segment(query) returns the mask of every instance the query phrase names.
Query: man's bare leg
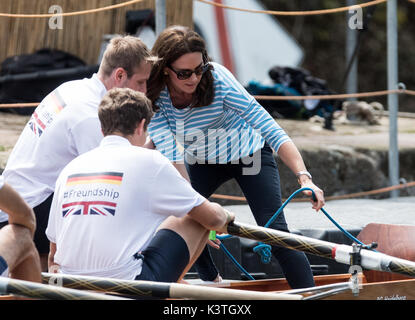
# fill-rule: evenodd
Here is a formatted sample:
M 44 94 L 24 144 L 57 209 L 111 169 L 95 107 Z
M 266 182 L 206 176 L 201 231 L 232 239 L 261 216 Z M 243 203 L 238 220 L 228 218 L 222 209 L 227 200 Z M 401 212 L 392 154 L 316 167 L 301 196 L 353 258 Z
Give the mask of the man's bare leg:
M 180 218 L 171 216 L 163 222 L 158 229 L 169 229 L 174 231 L 182 237 L 186 243 L 189 251 L 189 262 L 183 271 L 179 279 L 179 282 L 192 266 L 203 250 L 205 248 L 208 238 L 209 231 L 200 224 L 193 219 L 187 216 Z
M 34 245 L 30 231 L 26 228 L 18 225 L 10 224 L 0 229 L 0 254 L 7 262 L 9 269 L 10 276 L 13 278 L 37 282 L 41 282 L 41 273 L 39 255 Z

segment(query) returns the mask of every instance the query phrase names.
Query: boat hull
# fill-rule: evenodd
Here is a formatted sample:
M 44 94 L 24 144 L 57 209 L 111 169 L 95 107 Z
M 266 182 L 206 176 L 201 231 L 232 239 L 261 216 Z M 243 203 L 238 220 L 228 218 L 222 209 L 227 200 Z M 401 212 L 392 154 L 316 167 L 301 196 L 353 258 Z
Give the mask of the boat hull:
M 364 272 L 358 295 L 354 295 L 350 289 L 320 299 L 323 300 L 415 300 L 415 279 L 410 278 L 386 281 L 372 282 L 368 282 L 371 278 L 371 274 Z M 233 289 L 261 291 L 272 292 L 284 292 L 290 290 L 290 286 L 284 278 L 279 279 L 256 280 L 248 281 L 238 281 L 220 284 L 209 284 L 209 286 L 219 287 Z M 332 284 L 344 283 L 350 281 L 350 274 L 338 274 L 334 275 L 314 276 L 316 286 L 320 286 Z M 303 295 L 307 298 L 315 293 L 304 293 Z

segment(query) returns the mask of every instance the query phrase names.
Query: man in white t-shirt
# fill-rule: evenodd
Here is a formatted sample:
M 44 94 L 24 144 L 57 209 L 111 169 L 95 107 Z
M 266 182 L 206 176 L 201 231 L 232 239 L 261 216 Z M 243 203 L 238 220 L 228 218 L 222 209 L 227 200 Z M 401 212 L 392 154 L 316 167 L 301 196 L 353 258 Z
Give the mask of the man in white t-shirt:
M 146 142 L 146 129 L 153 113 L 151 103 L 144 94 L 127 89 L 112 89 L 105 96 L 98 111 L 104 137 L 99 147 L 81 155 L 69 163 L 62 171 L 57 181 L 46 233 L 51 243 L 49 259 L 49 270 L 53 273 L 58 267 L 62 273 L 110 277 L 130 280 L 135 279 L 170 282 L 177 281 L 187 272 L 206 244 L 210 229 L 225 232 L 227 224 L 235 217 L 217 204 L 210 202 L 196 192 L 167 159 L 157 151 L 141 147 Z
M 34 210 L 37 222 L 37 227 L 34 239 L 37 248 L 41 256 L 43 270 L 47 269 L 47 257 L 49 246 L 45 233 L 51 201 L 56 180 L 63 167 L 77 156 L 98 146 L 103 137 L 100 128 L 97 112 L 98 106 L 107 90 L 116 87 L 126 87 L 146 93 L 146 82 L 149 76 L 152 64 L 155 60 L 143 42 L 138 38 L 129 36 L 123 37 L 119 36 L 111 40 L 104 54 L 98 73 L 87 79 L 70 81 L 61 85 L 47 96 L 36 109 L 26 125 L 9 158 L 3 174 L 6 180 L 23 198 Z M 0 212 L 0 222 L 7 222 L 7 215 Z
M 36 226 L 35 217 L 33 211 L 20 196 L 11 186 L 4 182 L 3 176 L 0 176 L 0 209 L 8 213 L 9 219 L 9 224 L 0 230 L 0 276 L 6 276 L 10 275 L 13 278 L 38 282 L 41 282 L 41 277 L 40 262 L 38 253 L 33 242 L 33 236 Z

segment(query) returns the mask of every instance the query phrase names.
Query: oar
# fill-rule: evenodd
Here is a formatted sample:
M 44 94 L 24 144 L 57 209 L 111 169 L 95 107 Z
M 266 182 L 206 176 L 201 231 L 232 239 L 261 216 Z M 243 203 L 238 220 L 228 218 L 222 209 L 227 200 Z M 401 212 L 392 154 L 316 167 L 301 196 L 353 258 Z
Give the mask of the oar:
M 346 245 L 341 245 L 285 232 L 267 228 L 235 222 L 230 222 L 227 228 L 228 234 L 251 239 L 263 242 L 268 244 L 280 246 L 335 260 L 340 263 L 346 264 L 350 264 L 353 247 Z M 365 249 L 361 249 L 360 253 L 361 257 L 361 266 L 366 269 L 391 272 L 415 277 L 415 262 L 410 261 L 398 258 L 381 253 L 372 251 Z
M 299 300 L 303 298 L 302 295 L 264 292 L 219 288 L 186 284 L 160 282 L 137 280 L 119 280 L 119 279 L 72 275 L 55 273 L 42 273 L 42 278 L 44 282 L 54 282 L 68 288 L 84 289 L 97 291 L 114 292 L 124 294 L 146 297 L 184 299 L 213 300 Z
M 12 294 L 32 298 L 58 300 L 121 300 L 119 299 L 126 300 L 124 298 L 89 292 L 72 289 L 63 288 L 61 287 L 48 285 L 27 281 L 8 278 L 4 277 L 0 277 L 0 293 L 7 294 Z

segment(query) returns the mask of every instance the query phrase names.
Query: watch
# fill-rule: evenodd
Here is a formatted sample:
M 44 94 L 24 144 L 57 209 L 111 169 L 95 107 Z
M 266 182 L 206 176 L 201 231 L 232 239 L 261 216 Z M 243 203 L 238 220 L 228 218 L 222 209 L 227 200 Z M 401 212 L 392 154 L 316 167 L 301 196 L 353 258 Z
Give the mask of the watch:
M 301 184 L 299 178 L 301 175 L 305 175 L 309 177 L 311 181 L 312 179 L 312 175 L 307 171 L 300 171 L 296 173 L 296 176 L 299 183 Z

